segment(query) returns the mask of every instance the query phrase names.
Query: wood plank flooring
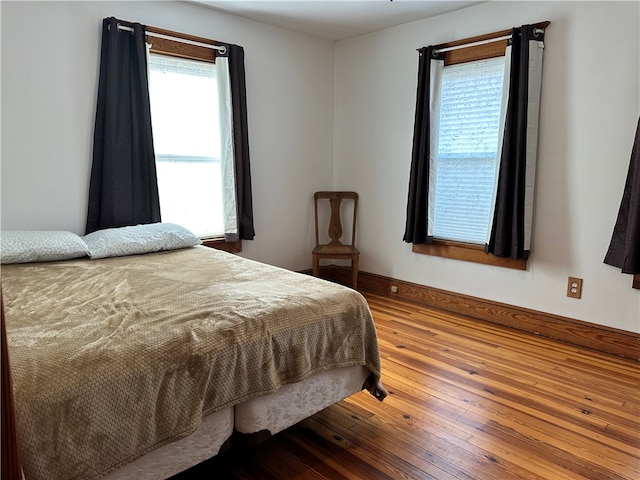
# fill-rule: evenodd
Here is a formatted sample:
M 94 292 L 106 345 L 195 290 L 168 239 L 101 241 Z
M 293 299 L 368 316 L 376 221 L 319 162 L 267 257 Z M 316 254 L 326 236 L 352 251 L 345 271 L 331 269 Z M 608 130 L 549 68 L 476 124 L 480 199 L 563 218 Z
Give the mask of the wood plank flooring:
M 202 479 L 475 479 L 486 480 L 533 479 L 640 480 L 640 363 L 565 344 L 391 298 L 366 293 L 376 323 L 381 351 L 383 382 L 390 394 L 382 403 L 362 391 L 253 447 L 225 453 L 180 475 L 175 480 Z

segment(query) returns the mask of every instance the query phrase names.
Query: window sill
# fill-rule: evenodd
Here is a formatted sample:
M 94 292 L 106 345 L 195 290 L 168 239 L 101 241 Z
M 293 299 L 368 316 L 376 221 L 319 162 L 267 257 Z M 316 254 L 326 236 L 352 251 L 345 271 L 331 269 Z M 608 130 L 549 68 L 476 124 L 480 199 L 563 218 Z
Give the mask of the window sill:
M 242 241 L 232 242 L 228 242 L 221 238 L 210 238 L 208 239 L 203 239 L 203 245 L 209 247 L 225 251 L 231 253 L 238 253 L 242 252 Z
M 479 245 L 439 240 L 435 240 L 430 244 L 414 244 L 412 247 L 412 252 L 417 253 L 454 259 L 496 266 L 521 270 L 526 270 L 527 264 L 527 259 L 515 260 L 508 258 L 498 257 L 485 253 L 484 246 Z

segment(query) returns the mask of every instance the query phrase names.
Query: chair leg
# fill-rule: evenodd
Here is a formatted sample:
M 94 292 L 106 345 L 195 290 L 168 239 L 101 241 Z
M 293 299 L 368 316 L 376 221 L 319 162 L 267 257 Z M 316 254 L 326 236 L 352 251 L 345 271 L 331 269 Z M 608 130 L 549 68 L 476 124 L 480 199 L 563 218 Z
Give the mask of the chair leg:
M 355 256 L 352 260 L 352 284 L 353 288 L 357 290 L 358 271 L 359 267 L 359 256 Z
M 314 254 L 312 254 L 312 270 L 313 276 L 318 277 L 319 275 L 319 259 L 318 255 Z

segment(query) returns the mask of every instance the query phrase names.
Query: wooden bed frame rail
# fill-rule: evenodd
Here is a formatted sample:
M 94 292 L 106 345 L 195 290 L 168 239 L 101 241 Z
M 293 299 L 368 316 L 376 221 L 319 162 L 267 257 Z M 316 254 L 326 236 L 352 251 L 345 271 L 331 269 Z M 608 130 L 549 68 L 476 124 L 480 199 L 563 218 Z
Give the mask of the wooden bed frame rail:
M 1 420 L 1 462 L 0 477 L 5 480 L 21 480 L 22 476 L 19 456 L 13 393 L 7 343 L 4 313 L 4 308 L 2 298 L 2 291 L 0 285 L 0 307 L 1 339 Z

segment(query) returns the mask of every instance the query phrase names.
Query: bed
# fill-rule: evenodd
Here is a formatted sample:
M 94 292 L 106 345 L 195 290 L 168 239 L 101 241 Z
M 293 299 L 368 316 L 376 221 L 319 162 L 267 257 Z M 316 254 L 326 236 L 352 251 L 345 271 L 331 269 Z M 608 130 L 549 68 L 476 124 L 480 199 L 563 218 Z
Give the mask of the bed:
M 235 432 L 273 434 L 364 388 L 381 401 L 386 394 L 380 380 L 379 354 L 375 328 L 366 300 L 354 290 L 319 279 L 250 260 L 199 245 L 200 240 L 177 225 L 157 224 L 96 231 L 78 241 L 70 233 L 52 249 L 59 253 L 61 243 L 77 242 L 76 252 L 32 255 L 41 248 L 27 248 L 28 259 L 12 254 L 12 245 L 34 245 L 33 240 L 2 237 L 2 288 L 22 467 L 27 480 L 81 479 L 166 478 L 217 454 Z

